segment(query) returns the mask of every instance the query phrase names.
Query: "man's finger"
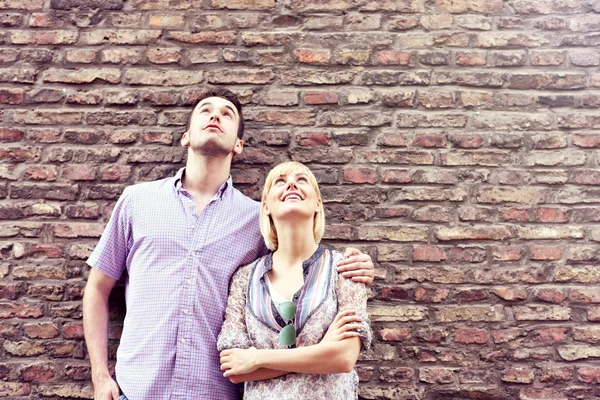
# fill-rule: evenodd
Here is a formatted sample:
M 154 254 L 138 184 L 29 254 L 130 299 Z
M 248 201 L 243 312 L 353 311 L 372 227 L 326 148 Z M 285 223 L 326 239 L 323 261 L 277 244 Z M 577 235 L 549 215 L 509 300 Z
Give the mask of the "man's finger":
M 339 267 L 350 264 L 358 262 L 362 262 L 367 261 L 358 255 L 354 255 L 342 259 L 338 261 L 337 266 Z
M 358 254 L 362 254 L 361 253 L 358 249 L 350 247 L 347 247 L 344 252 L 344 257 L 348 257 L 352 255 Z
M 352 281 L 358 283 L 363 283 L 368 285 L 372 280 L 371 277 L 363 276 L 356 276 L 351 278 Z

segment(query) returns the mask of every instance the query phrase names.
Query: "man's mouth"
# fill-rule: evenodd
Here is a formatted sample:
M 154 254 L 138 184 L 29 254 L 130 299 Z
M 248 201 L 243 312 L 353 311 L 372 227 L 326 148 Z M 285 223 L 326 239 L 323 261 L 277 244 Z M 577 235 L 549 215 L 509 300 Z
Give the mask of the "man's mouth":
M 205 127 L 205 129 L 207 129 L 211 128 L 218 129 L 221 133 L 222 131 L 222 130 L 220 126 L 216 124 L 210 124 Z

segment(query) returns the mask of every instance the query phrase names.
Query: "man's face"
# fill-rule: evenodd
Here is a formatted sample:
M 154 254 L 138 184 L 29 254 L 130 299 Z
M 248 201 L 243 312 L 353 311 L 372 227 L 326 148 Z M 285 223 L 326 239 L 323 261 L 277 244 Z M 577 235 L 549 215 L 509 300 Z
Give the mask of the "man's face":
M 237 136 L 240 116 L 235 106 L 229 101 L 223 98 L 217 97 L 209 97 L 201 101 L 192 112 L 189 128 L 184 134 L 181 140 L 183 146 L 189 147 L 195 152 L 208 156 L 226 156 L 232 153 L 238 154 L 242 151 L 243 143 Z

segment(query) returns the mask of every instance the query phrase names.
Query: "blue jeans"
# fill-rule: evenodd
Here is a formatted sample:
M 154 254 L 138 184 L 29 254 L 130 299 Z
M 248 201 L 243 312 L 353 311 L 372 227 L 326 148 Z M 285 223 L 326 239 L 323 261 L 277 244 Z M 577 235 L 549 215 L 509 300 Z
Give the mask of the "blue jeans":
M 126 396 L 123 394 L 117 399 L 120 400 L 128 400 Z

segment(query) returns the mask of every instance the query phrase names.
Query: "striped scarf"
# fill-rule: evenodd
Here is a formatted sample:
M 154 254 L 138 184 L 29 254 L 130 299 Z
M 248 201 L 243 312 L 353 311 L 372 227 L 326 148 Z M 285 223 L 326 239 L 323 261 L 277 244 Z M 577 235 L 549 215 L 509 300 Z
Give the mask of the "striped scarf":
M 333 268 L 333 252 L 320 245 L 313 255 L 302 264 L 304 280 L 304 284 L 293 297 L 293 301 L 296 305 L 296 317 L 294 323 L 298 337 L 306 322 L 325 300 L 330 290 L 331 275 Z M 273 331 L 277 333 L 284 327 L 285 323 L 279 314 L 272 300 L 264 277 L 272 268 L 272 253 L 257 260 L 254 265 L 248 288 L 248 305 L 251 312 L 255 317 Z

